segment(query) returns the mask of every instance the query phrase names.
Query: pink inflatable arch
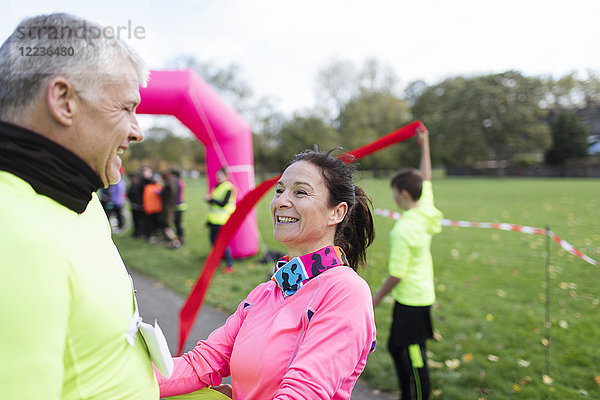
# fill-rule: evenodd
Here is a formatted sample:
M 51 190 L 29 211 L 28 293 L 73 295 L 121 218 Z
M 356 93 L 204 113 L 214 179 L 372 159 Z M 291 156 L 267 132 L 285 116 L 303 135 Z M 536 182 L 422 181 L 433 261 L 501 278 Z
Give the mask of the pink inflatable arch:
M 170 71 L 151 71 L 150 79 L 146 88 L 140 88 L 141 102 L 136 112 L 140 114 L 168 114 L 176 117 L 197 136 L 206 148 L 206 164 L 210 190 L 215 186 L 215 173 L 222 166 L 227 166 L 230 178 L 237 190 L 238 201 L 255 186 L 252 138 L 250 126 L 237 112 L 226 106 L 217 93 L 192 70 L 174 70 Z M 256 254 L 258 250 L 258 237 L 256 215 L 254 209 L 242 224 L 231 242 L 233 257 L 246 257 Z

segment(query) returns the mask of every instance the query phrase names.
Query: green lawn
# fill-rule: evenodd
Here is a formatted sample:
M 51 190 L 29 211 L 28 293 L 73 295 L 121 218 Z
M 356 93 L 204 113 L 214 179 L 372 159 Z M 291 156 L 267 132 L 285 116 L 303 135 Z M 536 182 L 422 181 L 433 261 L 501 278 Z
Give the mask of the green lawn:
M 475 228 L 444 228 L 442 233 L 434 237 L 432 250 L 435 264 L 438 301 L 434 309 L 434 326 L 443 339 L 428 344 L 434 399 L 549 399 L 600 398 L 600 353 L 598 346 L 600 335 L 600 268 L 569 254 L 551 241 L 550 290 L 550 375 L 554 383 L 543 383 L 546 349 L 544 345 L 546 240 L 544 236 Z M 600 180 L 568 179 L 508 179 L 441 178 L 433 181 L 436 204 L 448 219 L 488 222 L 506 222 L 537 227 L 549 225 L 552 231 L 596 260 L 600 260 Z M 185 216 L 187 244 L 176 251 L 134 240 L 126 234 L 114 238 L 128 266 L 162 281 L 169 287 L 186 295 L 198 275 L 209 250 L 208 233 L 203 221 L 207 208 L 201 199 L 206 190 L 205 180 L 188 181 L 187 200 L 190 206 Z M 260 255 L 236 261 L 236 282 L 228 275 L 216 273 L 205 303 L 230 312 L 256 284 L 268 278 L 271 266 L 258 263 Z M 377 308 L 378 348 L 371 356 L 362 377 L 373 387 L 388 391 L 396 391 L 395 375 L 386 347 L 392 304 L 391 299 Z M 385 276 L 388 253 L 388 234 L 394 221 L 375 215 L 377 239 L 368 251 L 369 268 L 360 272 L 375 291 Z M 388 181 L 366 178 L 359 182 L 372 197 L 375 207 L 395 210 Z M 272 238 L 268 196 L 259 203 L 257 210 L 262 249 L 284 249 Z

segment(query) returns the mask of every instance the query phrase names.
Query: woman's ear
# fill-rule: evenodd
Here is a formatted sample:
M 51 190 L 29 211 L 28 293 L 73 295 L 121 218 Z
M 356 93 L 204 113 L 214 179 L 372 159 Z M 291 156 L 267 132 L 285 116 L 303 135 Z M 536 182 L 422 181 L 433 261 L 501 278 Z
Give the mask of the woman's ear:
M 333 208 L 328 222 L 328 226 L 331 226 L 336 225 L 343 221 L 344 218 L 348 211 L 348 206 L 346 202 L 341 202 Z

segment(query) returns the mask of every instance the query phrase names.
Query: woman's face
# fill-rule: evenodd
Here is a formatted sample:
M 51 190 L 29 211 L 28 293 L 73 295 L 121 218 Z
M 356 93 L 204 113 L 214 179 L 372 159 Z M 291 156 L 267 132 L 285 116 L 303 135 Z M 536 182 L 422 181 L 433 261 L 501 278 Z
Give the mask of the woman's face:
M 298 161 L 288 167 L 284 172 L 277 184 L 275 194 L 270 205 L 274 229 L 273 234 L 276 240 L 285 245 L 289 253 L 290 258 L 312 252 L 329 245 L 333 245 L 333 241 L 337 224 L 342 221 L 347 209 L 346 203 L 341 203 L 332 208 L 328 205 L 329 191 L 318 167 L 306 161 Z

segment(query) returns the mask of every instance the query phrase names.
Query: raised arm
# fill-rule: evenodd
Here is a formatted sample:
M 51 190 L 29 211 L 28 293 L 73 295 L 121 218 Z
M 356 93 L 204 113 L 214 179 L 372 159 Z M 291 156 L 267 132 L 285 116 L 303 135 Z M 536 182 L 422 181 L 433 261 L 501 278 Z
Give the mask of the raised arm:
M 428 133 L 427 129 L 419 129 L 417 136 L 417 142 L 421 147 L 421 158 L 420 165 L 419 169 L 423 175 L 423 180 L 431 181 L 431 162 L 429 140 Z

